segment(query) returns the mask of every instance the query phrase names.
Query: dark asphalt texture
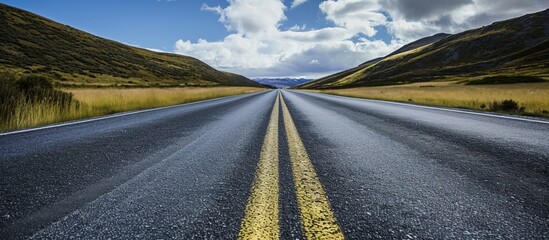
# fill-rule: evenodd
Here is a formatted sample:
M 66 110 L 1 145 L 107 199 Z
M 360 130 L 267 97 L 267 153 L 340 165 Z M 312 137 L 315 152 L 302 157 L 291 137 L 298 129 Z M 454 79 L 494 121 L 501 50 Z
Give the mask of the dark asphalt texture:
M 474 115 L 393 103 L 307 93 L 284 92 L 284 97 L 330 201 L 337 219 L 348 239 L 388 238 L 403 239 L 545 239 L 549 234 L 549 124 L 537 123 Z
M 39 239 L 136 239 L 236 239 L 254 177 L 259 155 L 277 91 L 265 91 L 65 126 L 0 136 L 0 239 L 34 238 Z M 338 222 L 348 239 L 390 238 L 395 239 L 543 239 L 549 236 L 549 124 L 455 112 L 412 105 L 289 91 L 283 91 L 283 95 L 329 200 Z M 280 115 L 279 126 L 281 236 L 284 240 L 302 238 L 284 126 Z

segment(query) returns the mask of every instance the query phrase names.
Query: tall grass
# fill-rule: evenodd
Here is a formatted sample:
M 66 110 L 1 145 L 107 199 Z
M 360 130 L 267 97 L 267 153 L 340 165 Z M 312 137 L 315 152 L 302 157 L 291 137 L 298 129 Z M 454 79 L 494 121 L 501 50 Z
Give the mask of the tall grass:
M 549 117 L 549 82 L 543 83 L 508 84 L 504 85 L 467 85 L 448 83 L 428 83 L 378 87 L 366 87 L 345 89 L 329 90 L 319 90 L 321 92 L 330 94 L 363 98 L 417 103 L 436 106 L 442 106 L 482 110 L 498 110 L 493 108 L 494 102 L 501 103 L 506 100 L 512 100 L 518 103 L 519 107 L 524 108 L 520 114 L 542 116 Z
M 250 87 L 221 87 L 199 88 L 154 88 L 132 89 L 66 89 L 62 91 L 51 88 L 41 88 L 31 93 L 23 91 L 18 86 L 21 80 L 8 79 L 4 81 L 0 80 L 0 97 L 2 101 L 0 105 L 0 131 L 5 131 L 38 126 L 48 124 L 85 118 L 120 112 L 166 106 L 203 100 L 258 91 L 263 89 Z
M 147 88 L 125 89 L 70 89 L 66 90 L 74 95 L 75 99 L 81 102 L 82 108 L 78 112 L 84 117 L 94 116 L 132 110 L 136 110 L 166 106 L 228 96 L 259 91 L 263 89 L 250 87 L 210 87 L 208 88 Z
M 17 126 L 25 127 L 43 121 L 49 121 L 54 116 L 61 116 L 73 109 L 79 109 L 79 103 L 73 99 L 73 95 L 69 93 L 63 92 L 55 89 L 49 80 L 41 76 L 32 75 L 26 76 L 20 79 L 15 79 L 14 75 L 6 74 L 0 74 L 0 129 L 6 129 L 13 128 Z
M 69 104 L 53 103 L 43 100 L 45 101 L 39 101 L 29 102 L 27 101 L 19 102 L 12 117 L 3 122 L 0 123 L 0 131 L 12 130 L 17 129 L 33 127 L 51 123 L 77 119 L 79 118 L 77 113 L 81 110 L 78 102 L 73 101 Z

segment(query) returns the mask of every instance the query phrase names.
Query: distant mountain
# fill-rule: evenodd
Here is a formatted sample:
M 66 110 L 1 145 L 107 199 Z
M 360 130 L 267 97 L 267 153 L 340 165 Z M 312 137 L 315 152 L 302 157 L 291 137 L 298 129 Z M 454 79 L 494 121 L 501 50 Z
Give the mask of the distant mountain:
M 421 82 L 437 80 L 459 80 L 503 75 L 510 76 L 529 76 L 542 78 L 547 80 L 549 75 L 549 10 L 540 12 L 505 21 L 497 22 L 487 26 L 453 35 L 439 34 L 413 42 L 385 57 L 366 62 L 357 67 L 322 78 L 299 86 L 299 88 L 341 88 Z
M 280 88 L 291 87 L 306 83 L 310 81 L 312 81 L 312 79 L 298 78 L 257 78 L 253 80 L 264 85 L 272 86 L 273 87 Z
M 147 86 L 204 86 L 225 85 L 260 86 L 256 82 L 239 75 L 218 71 L 195 58 L 173 54 L 152 52 L 147 50 L 129 46 L 92 35 L 23 10 L 0 4 L 0 70 L 7 70 L 22 74 L 37 74 L 49 76 L 59 84 L 70 85 L 110 85 Z

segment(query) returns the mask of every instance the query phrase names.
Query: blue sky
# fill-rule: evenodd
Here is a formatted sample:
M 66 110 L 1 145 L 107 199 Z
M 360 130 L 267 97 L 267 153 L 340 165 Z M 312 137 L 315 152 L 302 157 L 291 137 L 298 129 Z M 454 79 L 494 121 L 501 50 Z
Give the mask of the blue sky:
M 229 3 L 223 0 L 181 0 L 177 1 L 161 0 L 90 0 L 86 1 L 64 0 L 49 0 L 45 1 L 33 0 L 26 1 L 16 0 L 0 0 L 3 3 L 26 10 L 102 37 L 144 47 L 172 51 L 176 40 L 183 38 L 193 40 L 201 38 L 211 41 L 221 41 L 229 32 L 218 20 L 218 16 L 206 11 L 200 11 L 203 4 L 226 7 Z M 333 25 L 324 16 L 317 6 L 322 0 L 308 1 L 300 7 L 287 12 L 287 20 L 282 22 L 281 28 L 289 28 L 295 25 L 305 25 L 311 28 L 319 29 Z M 291 2 L 287 1 L 285 4 L 290 8 Z
M 251 77 L 306 77 L 315 78 L 355 66 L 370 59 L 385 55 L 411 41 L 440 32 L 454 33 L 529 13 L 543 10 L 549 6 L 546 0 L 451 0 L 239 0 L 82 0 L 0 0 L 0 2 L 30 11 L 54 20 L 102 37 L 140 47 L 193 56 L 219 69 L 238 73 Z
M 221 40 L 227 32 L 223 25 L 218 22 L 217 17 L 208 12 L 200 11 L 202 4 L 207 3 L 212 4 L 219 3 L 228 4 L 224 1 L 192 0 L 169 1 L 145 0 L 91 0 L 87 1 L 69 0 L 49 0 L 45 1 L 35 0 L 22 1 L 18 0 L 0 0 L 3 3 L 30 11 L 64 24 L 80 29 L 105 38 L 150 48 L 163 49 L 167 51 L 171 51 L 176 40 L 180 38 Z

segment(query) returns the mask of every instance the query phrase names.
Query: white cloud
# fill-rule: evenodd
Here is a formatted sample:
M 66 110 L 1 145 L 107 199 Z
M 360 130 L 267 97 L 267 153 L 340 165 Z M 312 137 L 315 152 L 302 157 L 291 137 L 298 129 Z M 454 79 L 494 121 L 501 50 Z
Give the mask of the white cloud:
M 373 27 L 382 25 L 386 23 L 387 19 L 381 12 L 380 14 L 381 7 L 376 0 L 367 1 L 361 0 L 328 0 L 323 2 L 319 5 L 320 9 L 325 13 L 327 19 L 333 21 L 335 25 L 348 29 L 357 33 L 361 32 L 368 36 L 373 36 L 377 33 Z
M 280 0 L 229 0 L 229 6 L 224 9 L 218 6 L 216 7 L 210 7 L 204 4 L 202 7 L 203 10 L 212 11 L 220 14 L 219 21 L 225 24 L 225 27 L 230 31 L 235 31 L 241 34 L 252 35 L 276 32 L 278 29 L 279 23 L 286 18 L 284 14 L 285 6 Z
M 217 68 L 242 74 L 251 77 L 273 77 L 300 76 L 317 77 L 352 67 L 366 61 L 389 53 L 406 43 L 441 32 L 454 33 L 488 24 L 492 22 L 546 9 L 549 5 L 546 0 L 458 0 L 452 1 L 434 0 L 326 0 L 319 4 L 319 10 L 333 26 L 309 31 L 306 25 L 295 25 L 285 30 L 281 29 L 281 25 L 287 18 L 285 14 L 286 8 L 282 0 L 228 0 L 228 7 L 202 5 L 202 10 L 219 14 L 219 22 L 223 24 L 230 33 L 223 40 L 211 42 L 201 39 L 195 42 L 181 39 L 175 43 L 175 52 L 196 57 Z M 393 36 L 389 43 L 379 40 L 372 40 L 376 35 L 376 27 L 385 27 Z M 307 0 L 294 0 L 289 8 L 295 8 Z M 362 34 L 371 38 L 356 38 Z
M 405 43 L 413 41 L 428 36 L 433 35 L 442 31 L 440 27 L 435 26 L 428 24 L 423 23 L 425 22 L 413 21 L 408 21 L 401 19 L 396 19 L 393 21 L 387 23 L 387 27 L 390 32 L 394 34 L 395 38 Z
M 291 8 L 294 8 L 306 2 L 308 0 L 294 0 L 291 5 Z
M 344 11 L 336 6 L 326 6 L 326 17 L 332 21 L 337 22 L 334 27 L 329 27 L 316 30 L 307 30 L 305 25 L 296 25 L 286 30 L 280 30 L 281 23 L 286 20 L 284 4 L 279 0 L 229 0 L 229 6 L 224 8 L 203 5 L 201 10 L 215 12 L 220 15 L 219 20 L 231 33 L 221 41 L 211 42 L 201 39 L 196 42 L 192 42 L 188 40 L 178 40 L 175 45 L 175 52 L 196 57 L 217 68 L 242 74 L 251 77 L 320 76 L 347 68 L 355 66 L 369 59 L 387 54 L 397 48 L 399 44 L 387 44 L 381 41 L 371 41 L 364 39 L 351 41 L 359 32 L 370 34 L 374 30 L 360 25 L 350 20 L 366 17 L 373 19 L 364 21 L 371 26 L 375 26 L 380 18 L 376 13 L 356 13 L 350 18 L 340 15 Z
M 204 3 L 201 7 L 201 11 L 207 11 L 216 13 L 221 15 L 222 13 L 223 15 L 223 10 L 220 6 L 212 7 L 211 7 Z
M 307 29 L 307 28 L 306 24 L 301 25 L 301 26 L 296 24 L 296 25 L 293 26 L 288 29 L 288 31 L 302 31 Z
M 188 41 L 178 40 L 176 43 L 176 52 L 197 57 L 207 63 L 219 68 L 228 69 L 264 68 L 273 66 L 276 62 L 276 58 L 281 54 L 271 51 L 264 51 L 269 48 L 266 42 L 246 37 L 239 34 L 230 34 L 221 42 L 211 42 L 201 39 L 194 43 Z

